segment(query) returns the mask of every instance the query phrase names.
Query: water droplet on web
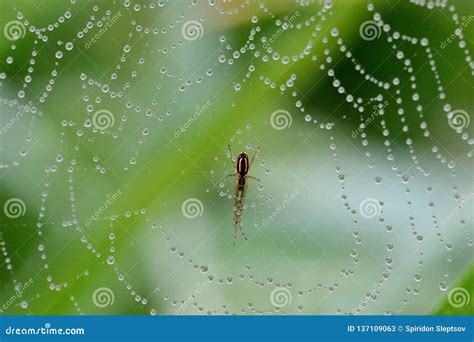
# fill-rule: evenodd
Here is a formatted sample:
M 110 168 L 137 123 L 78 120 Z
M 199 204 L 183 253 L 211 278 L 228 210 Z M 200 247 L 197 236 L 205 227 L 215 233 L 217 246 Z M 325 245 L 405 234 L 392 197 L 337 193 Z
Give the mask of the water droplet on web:
M 439 285 L 439 289 L 442 291 L 446 291 L 448 288 L 448 284 L 444 281 L 442 281 Z
M 111 256 L 110 255 L 107 259 L 107 264 L 112 265 L 115 263 L 115 257 Z

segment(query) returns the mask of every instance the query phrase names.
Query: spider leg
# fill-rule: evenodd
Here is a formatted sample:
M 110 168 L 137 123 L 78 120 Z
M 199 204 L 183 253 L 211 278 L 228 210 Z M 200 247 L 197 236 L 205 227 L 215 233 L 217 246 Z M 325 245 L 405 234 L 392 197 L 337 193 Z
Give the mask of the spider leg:
M 228 146 L 227 157 L 231 159 L 231 161 L 233 161 L 231 148 L 230 143 Z
M 245 233 L 244 232 L 242 226 L 242 224 L 239 224 L 239 228 L 241 233 L 245 240 L 248 240 Z
M 234 238 L 233 245 L 235 246 L 237 231 L 237 226 L 238 225 L 234 224 Z
M 261 182 L 261 180 L 255 177 L 248 175 L 246 177 L 256 180 L 260 182 Z
M 249 168 L 250 167 L 256 158 L 259 152 L 260 147 L 258 145 L 255 152 L 255 153 L 249 164 Z

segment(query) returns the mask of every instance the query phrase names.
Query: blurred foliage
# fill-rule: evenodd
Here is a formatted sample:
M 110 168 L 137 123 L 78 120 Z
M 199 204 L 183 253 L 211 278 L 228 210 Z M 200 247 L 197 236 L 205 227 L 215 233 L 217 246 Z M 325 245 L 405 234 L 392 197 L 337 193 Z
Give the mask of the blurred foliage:
M 433 314 L 440 315 L 472 315 L 474 311 L 474 304 L 472 300 L 474 293 L 474 270 L 472 267 L 460 281 L 456 288 L 461 288 L 466 289 L 468 295 L 467 299 L 463 299 L 466 297 L 459 298 L 457 304 L 459 306 L 455 307 L 449 303 L 448 298 L 445 298 L 438 308 L 433 311 Z M 463 305 L 461 304 L 466 303 Z

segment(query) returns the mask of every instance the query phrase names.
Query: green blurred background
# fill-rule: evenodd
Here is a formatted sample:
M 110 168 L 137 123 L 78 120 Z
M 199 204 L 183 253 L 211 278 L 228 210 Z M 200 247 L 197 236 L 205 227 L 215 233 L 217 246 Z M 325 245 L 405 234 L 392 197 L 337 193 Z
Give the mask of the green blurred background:
M 308 1 L 68 1 L 0 1 L 2 35 L 0 41 L 0 125 L 0 204 L 14 199 L 21 205 L 19 218 L 4 207 L 0 217 L 2 259 L 0 263 L 0 310 L 5 314 L 473 314 L 473 237 L 472 128 L 468 125 L 458 132 L 450 126 L 448 113 L 461 109 L 468 120 L 473 110 L 473 64 L 471 57 L 474 7 L 472 1 Z M 225 153 L 230 143 L 233 154 L 261 149 L 249 173 L 261 181 L 251 180 L 242 223 L 249 240 L 233 239 L 233 180 L 223 176 L 233 173 L 234 166 Z M 377 215 L 364 215 L 361 206 L 365 199 L 373 199 Z M 365 38 L 360 27 L 369 20 L 376 37 Z M 282 127 L 272 120 L 272 113 L 280 113 L 288 122 Z M 362 133 L 353 133 L 367 118 L 372 118 Z M 101 112 L 110 122 L 93 121 Z M 19 35 L 6 28 L 13 21 Z M 383 103 L 382 114 L 372 106 Z

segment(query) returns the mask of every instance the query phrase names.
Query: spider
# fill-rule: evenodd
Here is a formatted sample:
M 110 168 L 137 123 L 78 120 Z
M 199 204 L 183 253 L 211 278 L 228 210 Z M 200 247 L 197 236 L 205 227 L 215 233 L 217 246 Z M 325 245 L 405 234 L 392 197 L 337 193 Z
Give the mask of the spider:
M 235 177 L 236 180 L 234 190 L 234 205 L 233 209 L 234 213 L 234 246 L 238 228 L 246 241 L 247 239 L 242 227 L 242 213 L 243 213 L 245 197 L 247 192 L 249 178 L 254 179 L 260 182 L 260 180 L 256 178 L 249 175 L 248 174 L 249 169 L 253 162 L 256 158 L 259 151 L 259 147 L 258 146 L 253 157 L 250 161 L 246 152 L 242 152 L 237 156 L 236 163 L 236 171 L 234 174 L 228 175 L 224 178 L 231 177 Z M 228 153 L 231 160 L 233 161 L 231 149 L 230 145 L 228 145 Z

